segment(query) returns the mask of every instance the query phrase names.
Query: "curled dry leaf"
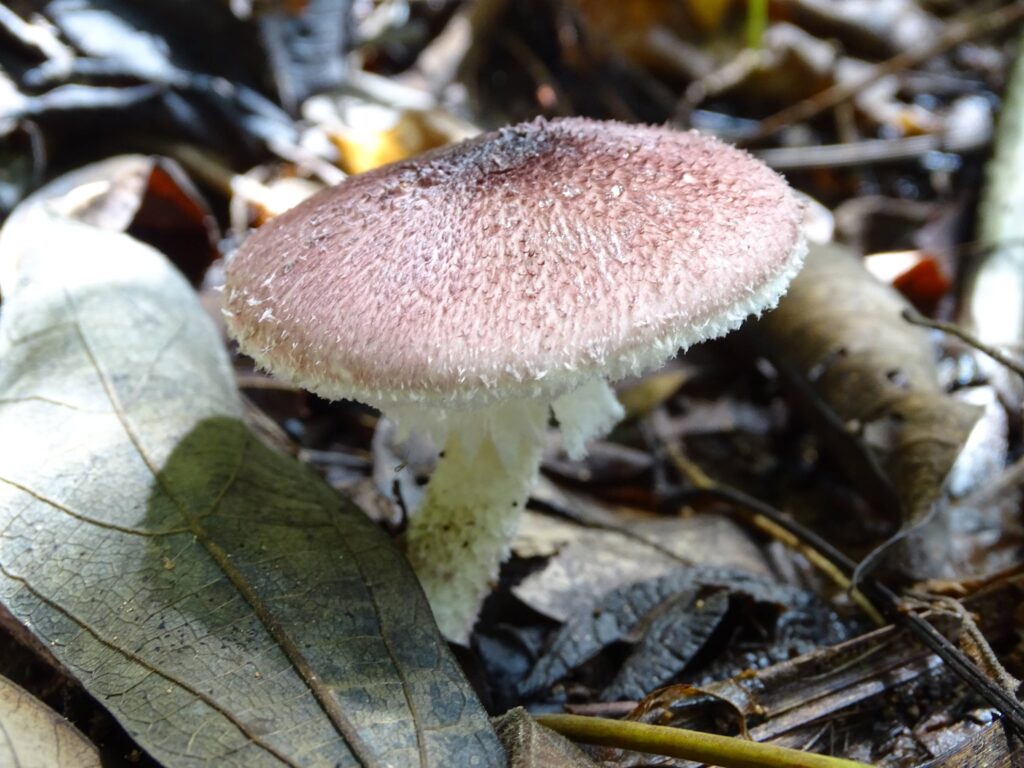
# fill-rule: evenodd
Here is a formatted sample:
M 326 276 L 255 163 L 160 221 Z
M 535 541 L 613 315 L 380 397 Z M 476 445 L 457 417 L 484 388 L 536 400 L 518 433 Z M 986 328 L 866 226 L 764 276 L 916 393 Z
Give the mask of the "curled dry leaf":
M 134 237 L 160 249 L 194 285 L 198 285 L 212 262 L 220 257 L 216 244 L 220 237 L 216 221 L 200 194 L 180 165 L 165 157 L 129 155 L 109 160 L 107 176 L 87 193 L 91 204 L 82 199 L 76 201 L 82 222 L 104 229 L 127 232 Z
M 70 723 L 26 691 L 5 678 L 0 677 L 0 765 L 22 768 L 99 768 L 101 764 L 96 748 Z
M 297 111 L 300 104 L 313 94 L 338 88 L 344 83 L 347 67 L 344 52 L 351 46 L 353 34 L 352 5 L 331 0 L 309 0 L 303 3 L 271 2 L 261 4 L 258 18 L 262 39 L 281 103 L 292 113 Z
M 944 484 L 979 415 L 979 409 L 949 397 L 938 384 L 932 348 L 926 332 L 903 321 L 901 314 L 909 305 L 892 287 L 877 282 L 854 255 L 837 246 L 812 245 L 806 264 L 775 311 L 765 316 L 755 327 L 760 346 L 790 386 L 823 441 L 865 496 L 900 520 L 903 534 L 926 519 L 944 494 Z
M 0 279 L 5 297 L 0 344 L 0 599 L 114 715 L 141 746 L 166 765 L 383 765 L 502 764 L 501 748 L 478 702 L 441 639 L 412 572 L 387 537 L 304 466 L 261 445 L 239 420 L 242 410 L 225 352 L 192 290 L 159 253 L 118 232 L 79 222 L 77 202 L 107 179 L 111 167 L 100 164 L 59 179 L 19 207 L 0 235 Z
M 682 365 L 676 364 L 633 381 L 628 381 L 616 387 L 616 394 L 626 413 L 626 418 L 642 418 L 671 398 L 694 374 L 693 370 Z

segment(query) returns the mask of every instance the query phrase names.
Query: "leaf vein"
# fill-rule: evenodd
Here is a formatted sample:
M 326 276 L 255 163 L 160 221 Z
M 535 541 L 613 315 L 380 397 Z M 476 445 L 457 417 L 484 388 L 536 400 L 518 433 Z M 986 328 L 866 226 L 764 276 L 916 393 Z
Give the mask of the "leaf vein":
M 429 759 L 421 717 L 413 697 L 409 682 L 404 667 L 399 661 L 389 633 L 386 628 L 377 598 L 376 591 L 368 582 L 359 557 L 352 557 L 362 581 L 367 584 L 369 597 L 380 631 L 380 636 L 397 675 L 401 683 L 402 689 L 415 731 L 420 765 L 424 768 L 429 767 Z
M 216 701 L 199 690 L 145 659 L 106 639 L 100 632 L 31 585 L 28 580 L 9 571 L 0 563 L 0 573 L 8 579 L 18 583 L 38 600 L 67 619 L 107 649 L 128 659 L 150 673 L 158 676 L 179 687 L 198 699 L 232 723 L 246 739 L 265 750 L 283 763 L 294 768 L 300 767 L 263 739 Z
M 339 734 L 344 738 L 357 761 L 365 766 L 374 765 L 373 753 L 354 725 L 345 715 L 326 687 L 313 670 L 309 662 L 260 598 L 253 587 L 232 562 L 227 553 L 205 532 L 199 521 L 166 485 L 155 463 L 145 450 L 130 423 L 113 386 L 95 355 L 78 320 L 77 309 L 70 294 L 65 294 L 72 312 L 76 334 L 127 437 L 149 470 L 162 493 L 177 506 L 182 517 L 187 520 L 193 533 L 228 580 L 249 604 L 266 630 L 278 644 Z M 250 438 L 246 436 L 246 443 L 240 451 L 240 461 L 206 514 L 211 514 L 234 483 Z
M 0 481 L 20 491 L 42 503 L 79 521 L 105 529 L 135 536 L 155 538 L 191 532 L 187 527 L 169 529 L 161 531 L 148 531 L 106 522 L 78 512 L 16 481 L 0 475 Z

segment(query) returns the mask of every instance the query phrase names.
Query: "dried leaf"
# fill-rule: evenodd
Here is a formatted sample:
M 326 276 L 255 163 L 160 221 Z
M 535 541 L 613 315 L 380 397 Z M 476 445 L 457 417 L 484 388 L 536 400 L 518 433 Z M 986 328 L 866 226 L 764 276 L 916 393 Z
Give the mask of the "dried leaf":
M 154 156 L 126 155 L 107 161 L 107 176 L 90 189 L 85 189 L 73 200 L 81 222 L 100 228 L 126 232 L 138 239 L 159 249 L 197 286 L 209 266 L 220 255 L 215 245 L 221 234 L 208 207 L 181 167 L 174 160 Z
M 175 131 L 227 152 L 253 151 L 264 145 L 283 155 L 301 155 L 307 160 L 313 159 L 299 144 L 299 134 L 289 114 L 259 91 L 265 59 L 241 21 L 232 14 L 227 3 L 210 3 L 199 0 L 151 0 L 143 4 L 119 0 L 48 0 L 35 4 L 79 54 L 69 63 L 53 60 L 30 71 L 24 80 L 35 90 L 45 90 L 31 112 L 49 115 L 51 120 L 90 109 L 119 105 L 118 122 L 145 119 L 149 131 L 155 124 L 165 135 Z M 101 87 L 78 85 L 78 81 L 91 82 L 99 72 L 106 81 L 142 82 L 141 89 L 121 86 Z
M 590 525 L 582 525 L 527 511 L 511 549 L 520 557 L 549 556 L 549 560 L 542 569 L 529 575 L 513 588 L 513 594 L 533 609 L 556 620 L 564 621 L 585 609 L 611 590 L 635 582 L 660 577 L 684 565 L 711 565 L 735 568 L 767 577 L 771 571 L 761 552 L 741 528 L 725 517 L 709 514 L 687 517 L 660 518 L 651 516 L 606 514 L 601 520 L 592 520 Z M 585 499 L 560 492 L 582 504 Z M 537 489 L 546 490 L 552 487 L 542 481 Z M 546 491 L 544 499 L 553 498 Z
M 1024 741 L 1000 720 L 994 718 L 988 724 L 978 727 L 976 733 L 972 733 L 966 741 L 947 751 L 934 760 L 928 762 L 924 768 L 976 768 L 981 765 L 987 768 L 1018 768 L 1020 755 L 1024 753 Z
M 613 643 L 630 640 L 642 640 L 652 626 L 657 630 L 667 629 L 664 623 L 652 623 L 659 613 L 682 608 L 717 591 L 724 590 L 746 596 L 756 602 L 777 605 L 784 609 L 805 598 L 807 593 L 732 569 L 706 566 L 676 570 L 659 578 L 636 582 L 608 592 L 595 603 L 574 614 L 556 634 L 547 651 L 520 686 L 520 693 L 526 696 L 548 687 Z M 685 657 L 677 657 L 670 670 L 657 666 L 662 659 L 653 655 L 653 647 L 658 641 L 653 639 L 640 649 L 650 655 L 637 661 L 630 673 L 631 679 L 617 681 L 620 687 L 628 682 L 633 686 L 641 679 L 661 684 L 681 670 L 703 643 L 695 639 Z M 699 619 L 692 624 L 675 623 L 676 634 L 688 634 L 705 639 L 711 634 Z M 677 650 L 688 644 L 682 642 Z
M 647 693 L 664 684 L 681 672 L 703 647 L 728 614 L 730 603 L 728 591 L 720 590 L 702 597 L 694 593 L 684 593 L 667 605 L 664 612 L 653 620 L 635 650 L 623 664 L 610 685 L 602 691 L 601 698 L 606 701 L 642 699 Z
M 349 95 L 330 94 L 313 97 L 304 107 L 304 115 L 318 126 L 338 149 L 339 155 L 338 162 L 346 173 L 359 173 L 479 134 L 479 128 L 437 108 L 400 108 L 383 105 L 380 101 Z
M 28 692 L 5 678 L 0 677 L 0 765 L 22 768 L 99 768 L 101 764 L 96 748 L 71 724 Z
M 147 751 L 167 765 L 410 765 L 502 762 L 501 750 L 487 719 L 437 631 L 411 569 L 383 534 L 304 466 L 261 445 L 239 421 L 242 410 L 226 356 L 193 291 L 157 252 L 120 233 L 75 221 L 75 201 L 110 176 L 102 163 L 60 179 L 19 207 L 0 235 L 0 280 L 5 296 L 0 343 L 0 601 L 41 640 Z
M 894 289 L 875 280 L 854 255 L 837 246 L 812 245 L 804 270 L 797 276 L 777 310 L 767 315 L 756 326 L 760 344 L 806 408 L 822 439 L 866 497 L 901 521 L 904 533 L 926 519 L 942 496 L 946 479 L 978 418 L 980 409 L 949 397 L 939 387 L 932 348 L 926 332 L 905 322 L 900 314 L 909 306 Z
M 864 258 L 865 268 L 881 281 L 890 284 L 911 302 L 921 311 L 930 313 L 950 290 L 951 280 L 935 256 L 927 251 L 916 250 L 875 253 Z
M 565 737 L 537 723 L 524 708 L 518 707 L 493 720 L 495 727 L 509 757 L 509 768 L 548 768 L 555 765 L 564 768 L 597 768 L 597 764 Z
M 824 648 L 761 670 L 748 670 L 736 676 L 699 686 L 677 685 L 659 690 L 646 699 L 630 714 L 629 719 L 686 728 L 707 727 L 709 716 L 726 714 L 724 722 L 731 726 L 738 715 L 741 732 L 746 730 L 750 739 L 801 749 L 827 723 L 862 710 L 867 711 L 889 692 L 926 680 L 942 671 L 942 662 L 892 628 L 886 628 L 833 647 Z
M 273 2 L 262 5 L 259 22 L 281 103 L 293 114 L 306 98 L 316 93 L 337 88 L 343 83 L 347 68 L 344 55 L 352 40 L 352 4 L 335 0 L 308 0 L 302 3 L 286 2 Z
M 746 721 L 751 739 L 802 749 L 829 724 L 851 741 L 844 754 L 873 762 L 880 758 L 878 733 L 912 729 L 919 753 L 939 757 L 919 763 L 924 768 L 952 768 L 962 766 L 1011 766 L 1020 746 L 1019 740 L 991 709 L 963 711 L 962 689 L 954 675 L 907 631 L 888 627 L 830 647 L 822 648 L 774 665 L 698 686 L 678 684 L 652 693 L 629 715 L 630 719 L 685 728 L 706 727 L 710 722 L 731 725 L 736 714 Z M 979 618 L 979 628 L 995 645 L 1009 641 L 1016 633 L 1014 610 L 1020 605 L 1024 579 L 1019 572 L 990 585 L 965 600 L 964 607 Z M 937 626 L 952 637 L 958 632 L 957 616 L 947 614 Z M 646 765 L 642 761 L 626 760 L 623 765 Z

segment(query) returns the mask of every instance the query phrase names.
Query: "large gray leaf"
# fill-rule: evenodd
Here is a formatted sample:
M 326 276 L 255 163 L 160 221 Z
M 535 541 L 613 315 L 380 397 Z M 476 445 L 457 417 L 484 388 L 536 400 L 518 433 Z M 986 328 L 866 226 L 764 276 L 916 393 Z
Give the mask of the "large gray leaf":
M 0 599 L 120 721 L 141 746 L 170 765 L 497 765 L 504 759 L 493 731 L 433 624 L 428 607 L 409 567 L 385 536 L 302 465 L 259 444 L 238 419 L 241 411 L 226 355 L 191 289 L 158 253 L 123 235 L 76 220 L 102 204 L 111 164 L 67 176 L 21 206 L 0 235 L 0 286 L 5 292 L 0 337 Z

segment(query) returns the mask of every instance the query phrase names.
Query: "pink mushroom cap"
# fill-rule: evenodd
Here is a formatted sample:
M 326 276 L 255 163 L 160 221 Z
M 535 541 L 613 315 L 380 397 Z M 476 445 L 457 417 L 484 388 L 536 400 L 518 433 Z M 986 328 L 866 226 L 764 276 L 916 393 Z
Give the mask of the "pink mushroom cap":
M 319 193 L 265 225 L 245 241 L 227 268 L 226 305 L 229 330 L 258 365 L 325 397 L 354 399 L 380 406 L 417 403 L 471 407 L 515 397 L 557 397 L 596 377 L 615 379 L 658 366 L 680 349 L 734 330 L 748 316 L 774 306 L 802 262 L 806 248 L 801 234 L 802 206 L 782 178 L 748 153 L 692 131 L 571 118 L 519 124 L 354 177 Z

